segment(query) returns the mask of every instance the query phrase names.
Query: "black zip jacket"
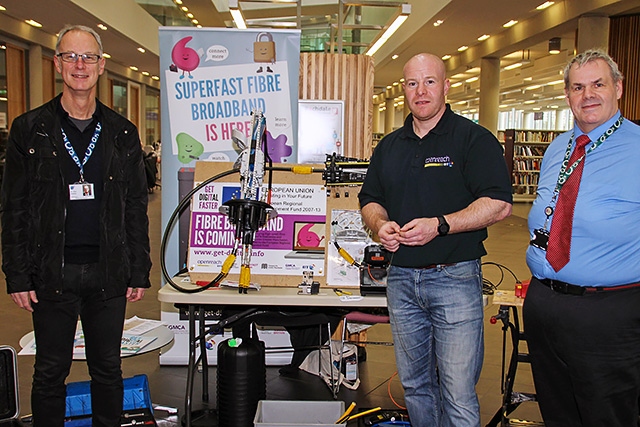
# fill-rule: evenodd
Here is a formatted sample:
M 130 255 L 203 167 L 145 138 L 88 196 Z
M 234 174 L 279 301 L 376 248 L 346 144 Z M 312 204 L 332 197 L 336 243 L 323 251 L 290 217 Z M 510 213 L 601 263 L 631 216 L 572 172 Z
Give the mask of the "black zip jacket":
M 66 206 L 69 200 L 69 190 L 63 176 L 61 156 L 68 156 L 62 140 L 60 121 L 56 112 L 60 102 L 61 94 L 47 103 L 16 118 L 12 125 L 7 146 L 6 162 L 2 184 L 0 211 L 2 215 L 2 267 L 5 274 L 8 293 L 36 290 L 38 297 L 54 298 L 61 293 L 64 259 Z M 124 295 L 128 287 L 150 288 L 149 275 L 151 265 L 149 244 L 147 211 L 148 195 L 143 162 L 143 154 L 137 130 L 134 124 L 97 101 L 103 127 L 99 142 L 104 145 L 104 184 L 100 215 L 100 265 L 103 291 L 106 298 Z

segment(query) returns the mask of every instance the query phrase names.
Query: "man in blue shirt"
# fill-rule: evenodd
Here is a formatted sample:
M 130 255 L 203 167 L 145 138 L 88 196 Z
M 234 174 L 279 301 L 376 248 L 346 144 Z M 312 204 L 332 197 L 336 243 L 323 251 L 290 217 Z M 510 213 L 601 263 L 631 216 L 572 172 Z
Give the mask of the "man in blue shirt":
M 527 262 L 533 276 L 524 305 L 524 325 L 541 412 L 547 427 L 595 426 L 636 426 L 639 412 L 638 399 L 640 392 L 640 251 L 640 185 L 638 180 L 640 128 L 622 117 L 618 109 L 618 101 L 622 94 L 622 76 L 615 62 L 604 51 L 590 50 L 578 55 L 568 63 L 564 73 L 566 98 L 575 118 L 575 128 L 555 139 L 546 152 L 542 163 L 537 197 L 528 216 L 532 240 L 527 252 Z M 559 201 L 569 190 L 571 179 L 576 178 L 576 197 L 572 225 L 559 225 Z M 554 258 L 554 237 L 566 232 L 568 261 L 557 263 Z M 584 155 L 576 161 L 569 156 L 583 135 L 589 136 Z M 578 169 L 583 169 L 580 179 Z

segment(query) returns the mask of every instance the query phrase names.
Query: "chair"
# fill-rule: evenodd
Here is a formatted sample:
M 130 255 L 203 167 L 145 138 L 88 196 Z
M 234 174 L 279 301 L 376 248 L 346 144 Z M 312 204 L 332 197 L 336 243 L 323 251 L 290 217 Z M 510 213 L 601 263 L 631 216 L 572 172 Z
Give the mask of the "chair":
M 348 313 L 343 317 L 341 338 L 340 341 L 340 355 L 338 372 L 342 372 L 344 359 L 345 344 L 350 343 L 360 344 L 360 342 L 351 341 L 347 339 L 348 329 L 348 322 L 356 323 L 369 324 L 369 325 L 390 323 L 390 319 L 388 314 L 382 314 L 370 313 L 359 311 L 353 311 Z M 381 345 L 386 345 L 391 346 L 394 342 L 378 341 L 365 341 L 366 344 Z

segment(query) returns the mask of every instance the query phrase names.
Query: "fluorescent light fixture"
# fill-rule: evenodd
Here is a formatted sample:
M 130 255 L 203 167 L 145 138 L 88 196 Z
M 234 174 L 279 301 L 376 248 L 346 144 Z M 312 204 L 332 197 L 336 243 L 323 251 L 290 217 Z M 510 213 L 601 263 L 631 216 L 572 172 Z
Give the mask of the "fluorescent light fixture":
M 547 85 L 551 85 L 564 84 L 564 80 L 560 79 L 562 80 L 556 80 L 546 83 Z
M 539 107 L 533 107 L 533 109 L 532 107 L 533 111 L 539 111 L 542 109 Z
M 524 104 L 533 104 L 537 101 L 533 100 L 528 100 L 524 101 Z
M 490 39 L 490 35 L 486 34 L 484 34 L 476 39 L 479 41 L 483 41 L 488 39 L 489 37 Z
M 455 104 L 459 105 L 466 105 L 467 103 L 467 101 L 460 101 Z
M 232 16 L 235 24 L 238 29 L 247 29 L 247 25 L 241 10 L 240 9 L 238 0 L 229 0 L 229 9 Z
M 522 62 L 519 62 L 515 63 L 507 66 L 506 65 L 504 69 L 507 70 L 512 70 L 523 66 Z
M 411 4 L 402 4 L 400 8 L 400 13 L 393 22 L 384 32 L 378 39 L 364 54 L 372 57 L 382 46 L 398 29 L 406 20 L 411 12 Z
M 479 77 L 475 76 L 470 78 L 469 78 L 464 81 L 467 83 L 471 83 L 476 81 L 479 80 Z
M 546 1 L 535 8 L 538 10 L 543 10 L 549 7 L 555 3 L 554 1 Z
M 503 104 L 499 105 L 499 108 L 506 108 L 509 106 L 506 104 Z
M 556 109 L 560 107 L 557 105 L 550 105 L 549 108 Z
M 42 26 L 42 24 L 34 20 L 30 19 L 24 21 L 26 22 L 26 23 L 32 26 L 37 28 L 41 28 Z
M 543 86 L 539 84 L 534 85 L 530 86 L 529 86 L 524 89 L 526 90 L 530 90 L 528 91 L 538 89 Z
M 451 58 L 452 56 L 448 54 L 444 55 L 443 55 L 441 59 L 444 61 L 445 61 Z
M 100 23 L 96 25 L 98 26 L 97 27 L 102 30 L 105 31 L 109 28 L 105 25 L 101 23 Z
M 138 47 L 137 50 L 141 53 L 145 53 L 146 51 L 144 48 L 140 47 Z
M 457 50 L 460 52 L 462 52 L 468 49 L 468 46 L 464 45 L 462 46 L 460 46 Z
M 462 82 L 459 81 L 459 82 L 454 83 L 449 86 L 452 88 L 454 88 L 462 86 Z
M 505 28 L 509 28 L 513 26 L 519 22 L 516 20 L 511 20 L 502 25 Z

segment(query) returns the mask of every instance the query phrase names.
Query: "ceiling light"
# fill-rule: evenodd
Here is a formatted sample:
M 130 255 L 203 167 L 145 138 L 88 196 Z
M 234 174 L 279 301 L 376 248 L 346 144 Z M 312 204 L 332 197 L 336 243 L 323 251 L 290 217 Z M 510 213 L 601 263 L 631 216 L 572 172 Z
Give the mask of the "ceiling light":
M 564 82 L 564 80 L 557 80 L 553 81 L 547 83 L 545 84 L 550 85 L 563 84 Z
M 182 6 L 181 9 L 182 11 L 187 12 L 188 12 L 188 8 L 186 6 Z
M 189 19 L 193 19 L 194 17 L 194 15 L 193 14 L 189 12 L 189 13 L 186 14 L 186 15 Z
M 247 25 L 241 10 L 240 9 L 238 0 L 229 0 L 229 9 L 232 16 L 235 24 L 238 29 L 247 29 Z
M 475 73 L 479 73 L 481 71 L 480 67 L 473 67 L 468 69 L 467 69 L 466 73 L 471 73 L 471 74 Z
M 392 24 L 388 27 L 380 37 L 364 54 L 372 57 L 382 46 L 397 30 L 406 20 L 411 12 L 411 4 L 402 4 L 400 8 L 400 13 L 395 19 Z
M 102 30 L 105 31 L 108 29 L 107 26 L 101 23 L 97 24 L 97 27 Z
M 439 19 L 437 20 L 432 24 L 436 27 L 440 26 L 444 21 Z
M 484 34 L 476 39 L 479 41 L 483 41 L 488 39 L 489 37 L 490 39 L 490 35 L 486 34 Z
M 533 85 L 525 88 L 525 90 L 533 90 L 538 89 L 542 86 L 539 84 L 535 84 L 537 85 Z
M 445 54 L 447 55 L 443 55 L 442 58 L 442 60 L 445 61 L 451 58 L 451 55 Z
M 199 23 L 200 22 L 196 19 L 192 19 L 192 21 L 191 21 L 194 25 L 198 25 Z
M 161 79 L 157 76 L 155 75 L 154 74 L 151 78 L 154 80 L 158 81 L 159 80 Z
M 24 21 L 26 22 L 26 23 L 32 26 L 37 28 L 41 28 L 42 26 L 42 24 L 34 20 L 30 19 Z
M 468 49 L 468 46 L 464 45 L 462 46 L 460 46 L 457 50 L 460 52 L 462 52 Z
M 196 27 L 199 28 L 203 28 L 201 24 L 197 24 Z
M 532 110 L 535 111 L 540 111 L 541 108 L 539 107 L 533 107 Z
M 177 5 L 181 5 L 183 3 L 182 0 L 175 0 L 175 2 Z
M 479 77 L 475 76 L 465 80 L 466 83 L 471 83 L 476 81 L 479 80 Z
M 143 71 L 142 74 L 146 76 L 148 76 L 151 74 L 147 71 Z
M 561 96 L 557 96 L 553 99 L 564 99 L 567 97 L 564 95 L 559 95 Z
M 392 86 L 393 84 L 393 86 L 397 86 L 400 84 L 397 82 L 393 82 Z
M 455 104 L 459 105 L 466 105 L 467 103 L 467 101 L 460 101 Z
M 146 51 L 144 48 L 140 47 L 138 47 L 137 50 L 141 53 L 145 53 Z
M 6 8 L 4 6 L 0 5 L 0 11 L 6 11 Z
M 550 105 L 549 108 L 556 109 L 560 107 L 557 105 Z
M 392 55 L 391 59 L 392 57 L 392 61 L 393 60 L 397 59 L 399 56 L 398 54 L 393 54 L 395 55 Z
M 386 88 L 387 89 L 392 89 L 392 86 L 391 85 L 387 85 Z
M 554 37 L 549 40 L 549 46 L 548 50 L 549 54 L 555 55 L 560 53 L 561 45 L 561 38 L 559 37 Z
M 535 8 L 538 10 L 543 10 L 549 7 L 555 3 L 554 1 L 546 1 Z
M 533 104 L 537 101 L 533 100 L 528 100 L 524 101 L 524 104 Z
M 503 104 L 499 105 L 499 108 L 506 108 L 509 106 L 506 104 Z
M 110 59 L 111 57 L 111 55 L 105 52 L 103 52 L 102 56 L 107 59 Z
M 533 80 L 533 77 L 527 77 L 523 78 L 523 81 L 529 82 Z
M 452 84 L 449 86 L 452 88 L 454 88 L 462 86 L 462 82 L 457 82 Z
M 519 22 L 516 20 L 511 20 L 502 25 L 505 28 L 509 28 L 513 26 Z
M 507 70 L 512 70 L 523 66 L 522 62 L 519 62 L 515 63 L 507 66 L 506 65 L 504 69 Z
M 138 71 L 138 67 L 132 65 L 132 66 L 129 67 L 130 69 L 134 71 Z

